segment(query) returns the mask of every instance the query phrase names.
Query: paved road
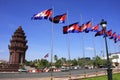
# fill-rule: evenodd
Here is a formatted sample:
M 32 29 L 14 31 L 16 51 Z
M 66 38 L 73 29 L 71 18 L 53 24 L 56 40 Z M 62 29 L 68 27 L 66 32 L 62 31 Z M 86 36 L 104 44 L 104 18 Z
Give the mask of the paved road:
M 47 73 L 0 73 L 0 79 L 7 78 L 37 78 L 50 77 L 51 73 L 49 72 Z M 53 72 L 53 76 L 56 77 L 61 77 L 68 76 L 71 71 L 71 75 L 85 74 L 84 73 L 84 72 L 89 73 L 95 72 L 96 70 L 92 69 L 88 69 L 90 70 L 72 70 L 69 72 L 70 71 L 64 72 Z M 97 69 L 97 72 L 98 71 L 102 71 L 105 69 Z

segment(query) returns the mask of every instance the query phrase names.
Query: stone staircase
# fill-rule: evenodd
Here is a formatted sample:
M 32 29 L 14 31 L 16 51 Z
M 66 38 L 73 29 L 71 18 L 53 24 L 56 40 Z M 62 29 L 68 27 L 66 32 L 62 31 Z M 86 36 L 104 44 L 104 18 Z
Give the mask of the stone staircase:
M 0 72 L 18 72 L 19 66 L 19 64 L 0 64 Z

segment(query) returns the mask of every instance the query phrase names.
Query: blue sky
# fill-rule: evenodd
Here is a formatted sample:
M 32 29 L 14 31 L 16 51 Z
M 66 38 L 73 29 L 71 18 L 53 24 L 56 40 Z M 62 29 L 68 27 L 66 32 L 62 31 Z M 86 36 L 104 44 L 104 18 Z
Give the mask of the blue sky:
M 27 44 L 29 47 L 26 53 L 26 59 L 29 60 L 39 59 L 43 58 L 46 53 L 51 53 L 51 31 L 52 25 L 50 21 L 44 20 L 31 20 L 31 17 L 35 14 L 41 11 L 54 7 L 54 16 L 60 14 L 67 13 L 68 22 L 67 20 L 65 24 L 55 24 L 53 25 L 54 29 L 53 38 L 53 55 L 57 55 L 59 58 L 64 57 L 68 59 L 68 50 L 67 39 L 67 35 L 63 35 L 62 30 L 63 26 L 76 22 L 79 22 L 79 24 L 85 23 L 90 20 L 92 20 L 92 24 L 95 25 L 99 23 L 100 23 L 101 19 L 105 19 L 107 22 L 107 30 L 111 29 L 118 34 L 120 33 L 119 26 L 120 14 L 119 5 L 120 1 L 118 0 L 0 0 L 0 59 L 9 60 L 9 55 L 8 44 L 10 44 L 10 39 L 14 32 L 18 27 L 18 26 L 22 26 L 22 27 L 26 34 L 28 42 Z M 93 32 L 89 32 L 91 33 L 80 33 L 70 34 L 70 49 L 71 59 L 81 57 L 83 57 L 83 48 L 84 50 L 86 58 L 87 57 L 94 57 L 94 48 L 95 46 L 96 54 L 102 56 L 101 52 L 103 49 L 104 55 L 105 53 L 105 48 L 104 41 L 103 37 L 94 37 L 95 33 Z M 116 52 L 120 51 L 119 42 L 116 44 L 114 44 L 113 40 L 108 39 L 109 52 Z M 50 56 L 46 59 L 50 60 Z M 84 49 L 83 47 L 83 41 L 84 42 Z

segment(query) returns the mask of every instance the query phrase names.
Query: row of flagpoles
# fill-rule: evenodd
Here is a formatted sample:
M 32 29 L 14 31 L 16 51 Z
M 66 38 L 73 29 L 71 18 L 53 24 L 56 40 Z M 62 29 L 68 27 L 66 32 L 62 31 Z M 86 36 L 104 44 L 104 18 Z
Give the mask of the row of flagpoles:
M 81 25 L 79 25 L 79 22 L 77 22 L 64 26 L 63 27 L 63 34 L 74 33 L 83 33 L 83 32 L 87 33 L 92 32 L 97 32 L 95 33 L 95 37 L 98 36 L 103 36 L 104 38 L 104 29 L 100 30 L 99 29 L 99 24 L 97 24 L 94 26 L 92 26 L 92 21 L 89 21 Z M 52 63 L 53 49 L 53 23 L 57 24 L 61 23 L 65 23 L 66 17 L 67 17 L 67 13 L 64 13 L 60 15 L 58 15 L 54 17 L 53 16 L 53 9 L 49 9 L 45 10 L 33 15 L 34 16 L 30 19 L 35 20 L 40 20 L 45 19 L 50 21 L 51 23 L 52 21 L 52 33 L 51 38 L 52 36 L 51 45 L 51 69 L 52 67 Z M 106 34 L 106 36 L 110 38 L 108 39 L 113 39 L 115 43 L 119 41 L 120 41 L 120 34 L 117 35 L 116 32 L 112 33 L 112 30 L 110 30 L 106 31 L 107 36 Z M 70 49 L 69 34 L 68 36 L 68 49 L 69 61 L 70 59 Z M 84 48 L 83 50 L 83 55 L 85 58 Z M 51 80 L 52 80 L 52 70 L 51 72 Z M 46 56 L 44 58 L 48 57 L 48 54 L 46 54 Z M 84 46 L 84 41 L 83 43 L 83 48 Z M 96 50 L 95 52 L 95 57 L 96 55 Z M 71 76 L 71 71 L 69 75 Z

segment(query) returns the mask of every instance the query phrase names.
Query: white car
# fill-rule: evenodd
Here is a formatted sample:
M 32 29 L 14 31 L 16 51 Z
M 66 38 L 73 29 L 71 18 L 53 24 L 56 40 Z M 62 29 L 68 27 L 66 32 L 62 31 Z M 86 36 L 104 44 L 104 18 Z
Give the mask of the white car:
M 64 71 L 69 71 L 69 67 L 63 67 L 59 70 Z
M 28 70 L 24 69 L 18 69 L 18 72 L 28 72 Z

